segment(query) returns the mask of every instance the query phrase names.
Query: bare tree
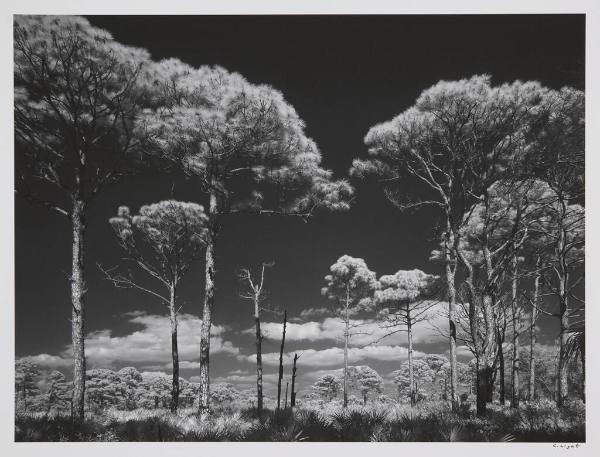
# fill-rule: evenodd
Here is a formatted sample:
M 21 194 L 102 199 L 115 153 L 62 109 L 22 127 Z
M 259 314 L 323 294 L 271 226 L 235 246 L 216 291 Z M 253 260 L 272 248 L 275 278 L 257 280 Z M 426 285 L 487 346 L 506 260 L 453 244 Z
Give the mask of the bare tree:
M 146 279 L 153 281 L 153 286 L 135 279 L 131 272 L 125 274 L 101 269 L 115 286 L 123 288 L 134 288 L 160 300 L 168 308 L 171 328 L 172 382 L 171 411 L 176 411 L 179 403 L 179 364 L 177 330 L 177 316 L 180 308 L 176 301 L 178 285 L 194 262 L 199 259 L 206 244 L 207 218 L 201 205 L 168 200 L 154 204 L 142 206 L 138 215 L 132 216 L 128 207 L 120 207 L 117 217 L 109 219 L 125 256 L 124 260 L 143 273 Z
M 283 326 L 281 343 L 280 347 L 279 362 L 278 383 L 277 392 L 277 409 L 280 410 L 281 390 L 281 385 L 283 377 L 283 357 L 285 341 L 287 322 L 287 310 L 284 310 Z
M 273 262 L 269 263 L 262 263 L 261 267 L 260 280 L 254 280 L 250 269 L 246 268 L 241 270 L 240 274 L 240 278 L 248 283 L 248 291 L 240 294 L 241 297 L 252 301 L 254 308 L 255 329 L 256 343 L 257 371 L 257 406 L 258 414 L 261 414 L 263 407 L 262 360 L 262 339 L 260 313 L 263 308 L 262 304 L 265 298 L 266 294 L 264 287 L 265 269 L 267 267 L 274 266 Z
M 293 361 L 292 378 L 292 386 L 291 391 L 290 404 L 291 408 L 294 408 L 296 404 L 296 397 L 295 382 L 297 374 L 297 361 L 299 357 L 297 353 L 296 354 L 295 352 Z

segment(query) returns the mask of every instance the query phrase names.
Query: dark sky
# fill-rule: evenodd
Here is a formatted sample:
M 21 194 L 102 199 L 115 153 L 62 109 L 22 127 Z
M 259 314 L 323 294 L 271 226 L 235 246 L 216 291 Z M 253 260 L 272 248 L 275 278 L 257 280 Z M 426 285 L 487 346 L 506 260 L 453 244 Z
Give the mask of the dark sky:
M 305 121 L 308 133 L 322 150 L 324 167 L 332 169 L 337 177 L 345 176 L 353 158 L 366 152 L 362 139 L 371 125 L 385 121 L 412 105 L 420 92 L 442 79 L 459 79 L 482 73 L 492 74 L 494 84 L 522 80 L 536 80 L 553 89 L 566 85 L 584 89 L 585 19 L 583 15 L 489 16 L 90 16 L 91 24 L 109 30 L 119 42 L 148 49 L 154 59 L 177 57 L 192 65 L 217 64 L 242 74 L 252 83 L 267 83 L 280 90 Z M 237 298 L 240 286 L 235 273 L 240 267 L 258 265 L 264 260 L 275 260 L 277 266 L 267 272 L 271 303 L 287 308 L 295 316 L 302 308 L 323 306 L 320 290 L 329 266 L 343 253 L 364 258 L 377 275 L 392 273 L 399 269 L 419 268 L 439 274 L 439 267 L 428 262 L 438 216 L 429 210 L 403 215 L 393 208 L 374 185 L 355 183 L 357 200 L 349 213 L 318 214 L 308 225 L 296 219 L 235 217 L 225 220 L 217 248 L 218 288 L 213 322 L 230 326 L 233 332 L 252 326 L 250 305 Z M 70 266 L 70 232 L 67 220 L 16 199 L 16 355 L 59 354 L 70 341 L 70 308 L 67 276 Z M 116 290 L 99 275 L 96 262 L 109 266 L 116 265 L 120 254 L 107 220 L 122 203 L 134 208 L 169 197 L 174 180 L 176 199 L 201 200 L 192 182 L 157 174 L 138 176 L 107 189 L 90 207 L 87 260 L 88 283 L 87 306 L 87 331 L 112 330 L 112 336 L 125 336 L 140 328 L 121 316 L 132 309 L 162 315 L 161 305 L 133 291 Z M 203 290 L 201 264 L 187 276 L 181 295 L 186 313 L 199 315 Z M 216 374 L 236 369 L 238 361 L 214 359 Z M 251 339 L 226 336 L 246 355 L 252 352 Z M 195 370 L 183 373 L 189 377 Z

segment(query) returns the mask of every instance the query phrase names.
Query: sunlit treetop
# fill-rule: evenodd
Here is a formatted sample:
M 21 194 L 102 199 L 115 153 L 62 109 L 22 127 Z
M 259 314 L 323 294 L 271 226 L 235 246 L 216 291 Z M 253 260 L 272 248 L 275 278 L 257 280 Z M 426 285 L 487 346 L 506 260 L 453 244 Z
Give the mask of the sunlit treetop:
M 106 31 L 91 26 L 86 19 L 75 16 L 14 16 L 15 131 L 17 143 L 24 156 L 18 158 L 34 180 L 55 185 L 67 191 L 78 190 L 85 197 L 92 196 L 102 185 L 115 179 L 128 153 L 135 149 L 138 143 L 133 134 L 135 119 L 144 99 L 143 90 L 137 83 L 141 70 L 150 63 L 149 54 L 145 50 L 119 44 Z
M 418 269 L 412 270 L 401 270 L 392 275 L 384 275 L 380 277 L 378 289 L 375 293 L 375 300 L 380 304 L 404 302 L 410 302 L 421 298 L 431 290 L 438 278 L 437 276 L 428 274 Z
M 348 306 L 351 313 L 355 313 L 361 310 L 367 309 L 373 305 L 373 294 L 377 287 L 376 273 L 370 270 L 363 259 L 344 255 L 337 260 L 330 268 L 331 274 L 325 276 L 326 285 L 322 290 L 322 295 L 340 305 L 341 308 Z
M 353 189 L 346 181 L 333 181 L 331 172 L 321 167 L 321 155 L 314 141 L 305 135 L 304 122 L 280 92 L 266 85 L 251 84 L 238 73 L 231 73 L 220 67 L 207 67 L 193 68 L 175 59 L 169 59 L 156 64 L 147 80 L 156 93 L 156 107 L 145 111 L 141 126 L 150 136 L 148 149 L 167 158 L 197 179 L 204 191 L 218 193 L 221 212 L 279 210 L 286 212 L 306 212 L 320 206 L 330 209 L 346 209 Z
M 585 92 L 568 87 L 564 87 L 559 91 L 549 91 L 542 104 L 542 115 L 540 121 L 529 126 L 529 137 L 532 144 L 518 162 L 518 166 L 523 173 L 530 174 L 547 182 L 555 191 L 560 193 L 561 197 L 576 198 L 581 197 L 584 191 L 585 159 Z
M 366 160 L 355 159 L 350 174 L 362 178 L 372 174 L 381 179 L 391 200 L 402 208 L 433 205 L 451 209 L 458 222 L 463 213 L 481 193 L 496 181 L 519 172 L 518 159 L 529 153 L 537 140 L 532 133 L 533 125 L 539 125 L 547 115 L 547 99 L 557 93 L 534 82 L 517 81 L 493 87 L 490 76 L 479 75 L 457 81 L 441 81 L 423 92 L 414 105 L 391 120 L 371 127 L 365 138 L 369 156 Z M 399 186 L 409 176 L 428 189 L 432 198 L 412 201 L 398 194 Z
M 118 216 L 109 220 L 123 249 L 137 261 L 142 263 L 163 278 L 181 277 L 189 267 L 191 262 L 199 257 L 206 243 L 207 230 L 206 225 L 207 217 L 202 206 L 200 204 L 167 200 L 141 207 L 137 215 L 132 216 L 128 207 L 119 207 Z

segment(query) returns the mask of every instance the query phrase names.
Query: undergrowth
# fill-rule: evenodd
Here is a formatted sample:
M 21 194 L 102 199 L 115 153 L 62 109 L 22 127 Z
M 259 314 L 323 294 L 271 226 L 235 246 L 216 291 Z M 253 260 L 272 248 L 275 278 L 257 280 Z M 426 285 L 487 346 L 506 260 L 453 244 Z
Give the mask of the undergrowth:
M 260 416 L 256 409 L 221 408 L 201 418 L 193 408 L 173 413 L 166 410 L 139 409 L 131 411 L 106 410 L 87 414 L 84 423 L 73 423 L 66 414 L 21 413 L 16 416 L 15 441 L 368 441 L 421 442 L 493 441 L 548 442 L 585 442 L 585 408 L 582 402 L 573 402 L 560 409 L 552 402 L 542 401 L 524 404 L 517 410 L 490 404 L 486 417 L 477 417 L 472 409 L 463 406 L 458 413 L 452 413 L 445 403 L 426 402 L 411 408 L 404 405 L 393 406 L 374 403 L 366 406 L 353 405 L 345 410 L 338 405 L 319 406 L 308 404 L 294 410 L 264 410 Z

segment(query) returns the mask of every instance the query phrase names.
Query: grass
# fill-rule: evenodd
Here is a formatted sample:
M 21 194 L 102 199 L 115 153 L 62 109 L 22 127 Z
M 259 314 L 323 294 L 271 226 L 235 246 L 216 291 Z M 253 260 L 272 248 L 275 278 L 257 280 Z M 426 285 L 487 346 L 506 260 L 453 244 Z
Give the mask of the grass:
M 388 405 L 373 403 L 363 406 L 353 405 L 345 410 L 336 404 L 321 405 L 309 403 L 295 410 L 264 410 L 260 419 L 255 409 L 226 407 L 214 411 L 207 417 L 199 417 L 194 409 L 183 410 L 174 414 L 166 410 L 151 410 L 141 409 L 130 411 L 107 410 L 95 413 L 89 412 L 83 424 L 73 424 L 66 414 L 21 413 L 16 416 L 15 441 L 393 441 L 398 442 L 419 441 L 423 442 L 484 441 L 557 442 L 585 442 L 585 408 L 581 402 L 574 402 L 559 410 L 553 402 L 542 401 L 523 405 L 518 411 L 492 404 L 485 418 L 476 417 L 472 409 L 464 408 L 458 413 L 452 413 L 444 402 L 424 402 L 411 409 L 405 405 Z

